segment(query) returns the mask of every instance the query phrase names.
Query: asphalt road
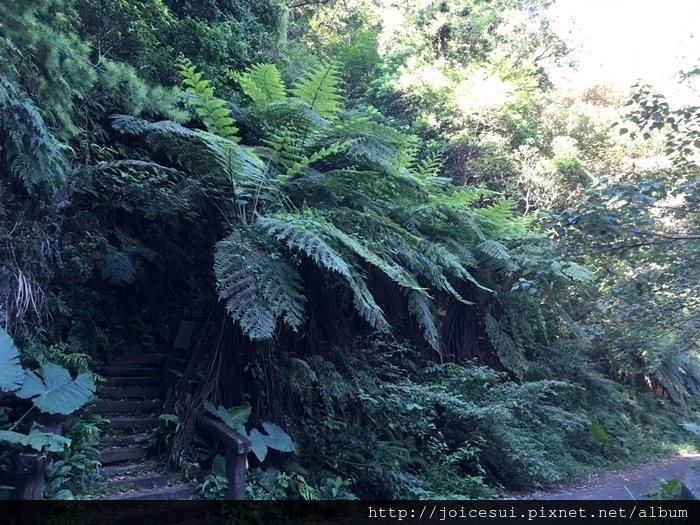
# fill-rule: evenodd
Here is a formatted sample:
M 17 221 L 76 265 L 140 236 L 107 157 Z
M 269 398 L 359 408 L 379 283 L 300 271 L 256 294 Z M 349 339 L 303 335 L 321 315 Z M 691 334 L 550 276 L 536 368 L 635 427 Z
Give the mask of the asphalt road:
M 660 479 L 669 480 L 675 478 L 683 479 L 693 465 L 700 465 L 700 454 L 690 454 L 682 456 L 655 461 L 625 470 L 605 473 L 583 479 L 561 483 L 533 493 L 515 496 L 520 499 L 555 500 L 631 500 L 644 499 L 645 495 L 658 489 Z

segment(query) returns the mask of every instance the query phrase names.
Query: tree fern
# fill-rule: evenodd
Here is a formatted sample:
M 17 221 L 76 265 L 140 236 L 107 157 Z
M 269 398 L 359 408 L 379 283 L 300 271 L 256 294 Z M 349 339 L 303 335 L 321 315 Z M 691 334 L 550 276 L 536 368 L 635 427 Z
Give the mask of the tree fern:
M 455 187 L 444 181 L 433 183 L 440 163 L 436 158 L 421 163 L 415 158 L 416 142 L 411 136 L 365 118 L 341 118 L 338 71 L 330 64 L 319 65 L 287 91 L 275 66 L 259 65 L 233 77 L 250 100 L 251 127 L 245 135 L 257 134 L 254 148 L 243 147 L 230 140 L 228 114 L 200 73 L 184 61 L 180 67 L 195 108 L 208 131 L 190 130 L 170 121 L 151 123 L 122 115 L 112 119 L 117 130 L 147 137 L 150 143 L 165 152 L 179 171 L 194 175 L 199 186 L 231 226 L 231 233 L 215 247 L 215 272 L 220 296 L 234 320 L 252 340 L 273 337 L 278 322 L 297 330 L 303 321 L 305 301 L 301 279 L 296 269 L 299 254 L 343 284 L 352 297 L 355 311 L 375 329 L 388 331 L 389 323 L 366 283 L 368 269 L 379 273 L 405 293 L 409 311 L 429 345 L 440 351 L 439 328 L 434 313 L 444 297 L 470 304 L 462 295 L 470 287 L 493 293 L 487 284 L 493 270 L 511 270 L 517 267 L 505 243 L 513 239 L 523 240 L 522 224 L 513 218 L 513 204 L 503 200 L 482 209 L 475 204 L 486 191 Z
M 413 291 L 408 292 L 408 307 L 409 311 L 416 319 L 423 333 L 423 337 L 433 349 L 440 352 L 440 347 L 439 332 L 434 314 L 431 309 L 429 298 L 424 294 Z
M 277 102 L 286 98 L 286 88 L 281 79 L 280 73 L 274 64 L 255 64 L 244 73 L 232 72 L 228 75 L 238 83 L 242 90 L 253 102 L 257 106 L 262 106 Z
M 209 82 L 202 78 L 202 73 L 198 72 L 189 60 L 181 57 L 178 62 L 178 67 L 183 78 L 183 83 L 186 87 L 186 92 L 194 96 L 188 101 L 194 108 L 197 114 L 210 132 L 223 138 L 238 143 L 237 131 L 230 110 L 226 107 L 224 101 L 215 97 L 213 89 L 209 86 Z
M 306 300 L 303 294 L 303 283 L 297 271 L 289 264 L 278 258 L 274 259 L 253 241 L 244 237 L 238 232 L 234 232 L 216 245 L 214 268 L 220 298 L 226 301 L 227 309 L 233 320 L 239 322 L 244 333 L 253 340 L 267 339 L 273 336 L 278 318 L 285 323 L 296 331 L 304 321 L 304 305 Z
M 499 323 L 491 314 L 486 314 L 484 321 L 484 327 L 491 343 L 495 350 L 502 365 L 507 369 L 515 374 L 518 378 L 522 378 L 524 373 L 528 370 L 528 365 L 521 351 L 510 336 L 504 332 Z
M 341 276 L 352 292 L 355 306 L 358 312 L 373 328 L 384 331 L 388 330 L 389 326 L 381 309 L 378 305 L 359 274 L 337 250 L 330 246 L 322 236 L 308 228 L 309 222 L 301 218 L 286 214 L 282 215 L 261 217 L 257 222 L 257 226 L 272 238 L 283 243 L 287 249 L 306 255 L 318 265 Z
M 310 73 L 294 84 L 291 93 L 300 100 L 308 104 L 311 109 L 323 118 L 331 120 L 335 118 L 342 105 L 342 100 L 341 91 L 338 87 L 341 79 L 336 65 L 332 63 L 324 63 L 312 69 Z

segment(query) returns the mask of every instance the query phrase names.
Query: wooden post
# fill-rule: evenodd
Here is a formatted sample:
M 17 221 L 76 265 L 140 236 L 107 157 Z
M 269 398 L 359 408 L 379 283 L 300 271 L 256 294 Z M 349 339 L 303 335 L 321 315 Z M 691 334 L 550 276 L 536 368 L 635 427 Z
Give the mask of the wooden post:
M 245 494 L 246 458 L 247 454 L 250 450 L 250 441 L 233 429 L 222 422 L 211 418 L 201 411 L 197 416 L 196 422 L 198 427 L 203 431 L 219 439 L 226 446 L 225 461 L 225 467 L 228 486 L 225 496 L 225 500 L 245 500 Z
M 38 453 L 20 453 L 17 462 L 17 475 L 13 498 L 17 500 L 40 500 L 42 496 L 43 486 L 43 479 L 48 463 L 46 453 Z
M 226 476 L 228 480 L 228 485 L 224 500 L 246 500 L 246 485 L 245 481 L 246 473 L 246 454 L 241 454 L 236 450 L 228 447 L 226 452 L 225 459 Z

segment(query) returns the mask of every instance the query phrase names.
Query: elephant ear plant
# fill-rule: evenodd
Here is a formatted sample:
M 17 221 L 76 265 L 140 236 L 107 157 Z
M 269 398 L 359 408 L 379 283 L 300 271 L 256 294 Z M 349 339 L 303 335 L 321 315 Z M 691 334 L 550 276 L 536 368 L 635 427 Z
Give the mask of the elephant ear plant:
M 18 348 L 4 329 L 0 328 L 0 394 L 11 393 L 19 398 L 31 400 L 34 405 L 12 424 L 8 430 L 0 430 L 0 442 L 23 445 L 39 451 L 59 452 L 69 447 L 71 440 L 57 434 L 43 431 L 34 422 L 26 435 L 15 430 L 26 417 L 36 409 L 45 414 L 69 415 L 87 403 L 95 391 L 95 384 L 90 374 L 80 374 L 74 380 L 68 371 L 61 366 L 51 363 L 42 365 L 35 371 L 26 370 L 20 365 Z

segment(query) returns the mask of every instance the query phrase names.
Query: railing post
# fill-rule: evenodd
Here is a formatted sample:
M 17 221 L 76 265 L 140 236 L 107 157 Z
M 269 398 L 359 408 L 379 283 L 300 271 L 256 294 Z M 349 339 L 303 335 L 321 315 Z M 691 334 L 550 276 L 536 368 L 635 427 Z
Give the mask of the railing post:
M 17 460 L 17 473 L 13 499 L 20 500 L 40 500 L 42 496 L 44 474 L 48 464 L 47 453 L 20 453 Z
M 228 480 L 228 487 L 225 496 L 225 500 L 245 500 L 246 494 L 246 485 L 245 481 L 246 473 L 246 454 L 242 454 L 231 447 L 227 447 L 225 459 L 226 476 Z
M 229 500 L 245 500 L 246 457 L 250 449 L 250 441 L 232 428 L 220 421 L 211 418 L 203 412 L 198 412 L 196 420 L 197 426 L 204 432 L 215 437 L 221 441 L 226 448 L 225 459 L 225 470 L 228 486 L 224 499 Z

